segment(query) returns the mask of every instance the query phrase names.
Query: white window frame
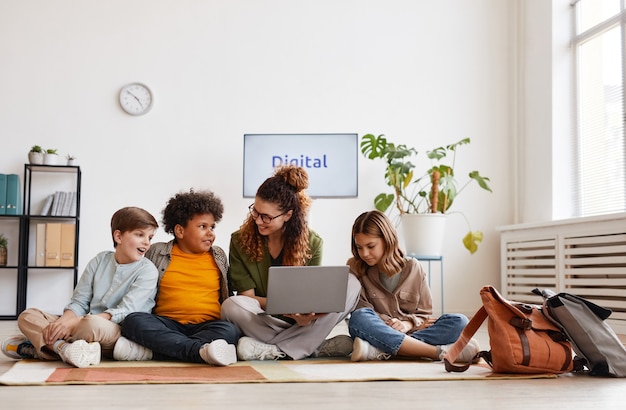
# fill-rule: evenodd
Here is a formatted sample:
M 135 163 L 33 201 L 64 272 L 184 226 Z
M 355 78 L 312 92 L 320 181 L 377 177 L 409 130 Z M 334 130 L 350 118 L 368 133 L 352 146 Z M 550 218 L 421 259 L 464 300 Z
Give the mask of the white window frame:
M 576 100 L 576 116 L 573 182 L 574 192 L 572 198 L 574 202 L 571 210 L 574 216 L 588 216 L 626 211 L 626 143 L 624 142 L 626 133 L 626 99 L 624 95 L 626 80 L 626 13 L 625 0 L 619 0 L 621 11 L 616 14 L 583 31 L 575 30 L 572 41 L 572 48 L 574 56 Z M 605 119 L 610 115 L 607 98 L 607 89 L 600 90 L 602 113 L 601 126 L 593 128 L 587 125 L 592 121 L 587 121 L 589 109 L 596 100 L 581 91 L 582 85 L 587 83 L 581 77 L 584 65 L 582 47 L 593 41 L 600 41 L 600 36 L 621 27 L 618 42 L 622 54 L 618 59 L 621 64 L 621 100 L 616 103 L 618 121 L 612 123 L 614 132 L 610 132 L 610 120 Z M 594 5 L 600 4 L 600 0 L 577 0 L 571 3 L 574 10 L 576 25 L 580 22 L 580 9 L 594 1 Z M 588 153 L 600 148 L 600 153 L 595 157 Z M 618 123 L 621 114 L 621 124 Z

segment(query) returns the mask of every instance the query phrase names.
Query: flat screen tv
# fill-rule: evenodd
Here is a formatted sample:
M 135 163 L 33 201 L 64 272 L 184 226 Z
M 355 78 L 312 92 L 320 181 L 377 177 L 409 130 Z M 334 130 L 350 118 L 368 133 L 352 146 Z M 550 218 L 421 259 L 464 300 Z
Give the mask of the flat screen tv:
M 356 197 L 358 193 L 358 135 L 350 133 L 339 133 L 335 134 L 244 134 L 244 144 L 243 197 L 254 197 L 258 188 L 266 178 L 271 176 L 275 167 L 286 164 L 295 164 L 304 168 L 309 174 L 309 188 L 307 192 L 311 197 L 322 198 L 345 197 Z

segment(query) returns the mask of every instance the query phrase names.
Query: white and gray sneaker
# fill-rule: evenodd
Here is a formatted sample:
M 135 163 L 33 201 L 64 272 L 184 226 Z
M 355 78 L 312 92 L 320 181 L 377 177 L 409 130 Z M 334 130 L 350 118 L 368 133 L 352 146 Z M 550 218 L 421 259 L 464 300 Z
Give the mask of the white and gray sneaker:
M 120 337 L 115 344 L 113 352 L 113 359 L 120 361 L 143 361 L 152 360 L 153 354 L 151 350 L 143 346 L 124 337 Z
M 480 351 L 480 347 L 478 341 L 472 338 L 463 349 L 459 354 L 455 362 L 468 363 L 476 363 L 480 361 L 480 357 L 476 357 Z M 455 343 L 444 345 L 440 345 L 441 353 L 438 359 L 442 360 L 447 353 L 454 344 Z
M 79 368 L 84 368 L 93 365 L 99 365 L 101 358 L 101 345 L 97 342 L 88 343 L 84 340 L 78 340 L 73 342 L 59 341 L 55 343 L 54 348 L 55 352 L 60 356 L 63 362 Z
M 351 361 L 359 361 L 382 360 L 388 360 L 391 356 L 391 354 L 386 353 L 379 349 L 373 346 L 366 341 L 359 338 L 354 339 L 352 354 L 351 355 Z
M 267 344 L 259 341 L 251 337 L 244 337 L 239 338 L 237 349 L 237 355 L 240 360 L 277 360 L 286 357 L 286 354 L 279 349 L 276 345 Z
M 226 366 L 237 362 L 237 358 L 236 349 L 234 345 L 228 343 L 222 339 L 218 339 L 203 345 L 200 349 L 199 353 L 203 360 L 208 364 L 218 366 Z

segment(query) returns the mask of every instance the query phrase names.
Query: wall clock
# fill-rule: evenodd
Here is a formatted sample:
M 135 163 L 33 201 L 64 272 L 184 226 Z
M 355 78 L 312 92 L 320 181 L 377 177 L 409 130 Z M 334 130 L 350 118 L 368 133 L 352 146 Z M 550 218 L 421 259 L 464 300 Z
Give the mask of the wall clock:
M 122 87 L 119 94 L 119 100 L 121 108 L 127 113 L 131 115 L 141 115 L 147 113 L 152 108 L 153 102 L 153 95 L 149 87 L 141 83 L 131 83 Z

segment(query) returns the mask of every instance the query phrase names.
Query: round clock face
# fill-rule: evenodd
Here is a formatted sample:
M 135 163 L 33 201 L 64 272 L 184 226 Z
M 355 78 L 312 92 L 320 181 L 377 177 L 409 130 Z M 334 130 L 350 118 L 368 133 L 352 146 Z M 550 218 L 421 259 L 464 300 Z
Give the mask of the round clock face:
M 122 108 L 125 112 L 131 115 L 141 115 L 146 113 L 151 109 L 153 101 L 153 97 L 149 88 L 145 85 L 138 83 L 132 83 L 125 86 L 120 90 L 119 101 Z

